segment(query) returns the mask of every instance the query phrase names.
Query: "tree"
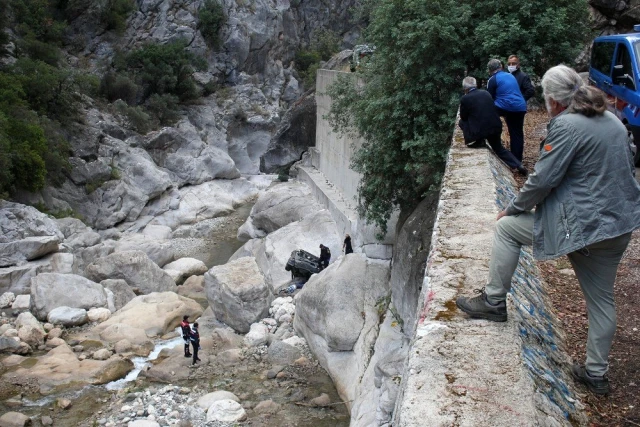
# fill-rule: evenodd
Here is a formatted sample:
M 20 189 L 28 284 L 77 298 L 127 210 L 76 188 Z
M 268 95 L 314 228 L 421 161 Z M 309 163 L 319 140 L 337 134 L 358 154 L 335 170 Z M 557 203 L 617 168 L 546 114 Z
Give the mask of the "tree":
M 367 19 L 371 22 L 364 33 L 364 40 L 376 47 L 376 51 L 356 75 L 360 82 L 356 83 L 352 75 L 340 79 L 327 91 L 334 100 L 327 118 L 337 132 L 359 134 L 365 142 L 355 154 L 351 167 L 362 175 L 358 190 L 358 204 L 361 215 L 384 230 L 393 210 L 414 207 L 429 190 L 437 189 L 441 179 L 450 138 L 453 129 L 462 80 L 468 74 L 485 77 L 487 61 L 494 56 L 504 59 L 510 54 L 517 53 L 539 74 L 552 65 L 573 59 L 587 38 L 586 0 L 533 0 L 525 5 L 491 0 L 431 0 L 363 0 L 363 6 L 368 9 Z
M 342 133 L 356 131 L 365 140 L 353 159 L 352 168 L 363 176 L 358 189 L 358 203 L 361 213 L 368 221 L 376 223 L 382 230 L 386 230 L 386 223 L 396 206 L 404 207 L 416 204 L 425 192 L 439 181 L 454 120 L 455 106 L 457 102 L 456 91 L 464 74 L 465 66 L 460 40 L 467 36 L 471 8 L 454 0 L 379 0 L 371 11 L 371 22 L 366 31 L 366 40 L 376 46 L 376 52 L 363 68 L 361 76 L 364 85 L 357 85 L 349 78 L 340 79 L 329 91 L 334 101 L 328 118 L 337 130 Z
M 217 48 L 220 44 L 219 33 L 226 20 L 223 8 L 221 4 L 218 0 L 205 0 L 204 4 L 198 11 L 198 22 L 197 27 L 200 31 L 203 37 L 209 44 L 209 45 Z

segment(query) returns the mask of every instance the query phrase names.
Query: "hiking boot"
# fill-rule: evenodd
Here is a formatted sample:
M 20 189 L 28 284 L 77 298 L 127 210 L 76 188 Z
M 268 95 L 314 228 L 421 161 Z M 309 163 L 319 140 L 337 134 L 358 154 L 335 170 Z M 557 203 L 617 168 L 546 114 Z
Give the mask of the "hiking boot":
M 184 357 L 192 357 L 192 354 L 190 353 L 185 353 Z
M 521 175 L 527 177 L 529 172 L 528 171 L 524 166 L 519 166 L 521 167 L 516 168 L 517 172 Z
M 571 369 L 573 378 L 578 382 L 583 384 L 593 393 L 597 395 L 606 395 L 610 393 L 610 387 L 608 378 L 605 376 L 591 376 L 583 365 L 574 364 Z
M 506 302 L 502 301 L 495 305 L 488 302 L 484 288 L 473 291 L 479 294 L 477 297 L 460 297 L 456 299 L 456 304 L 458 308 L 469 315 L 473 318 L 485 319 L 497 322 L 505 322 L 507 318 Z

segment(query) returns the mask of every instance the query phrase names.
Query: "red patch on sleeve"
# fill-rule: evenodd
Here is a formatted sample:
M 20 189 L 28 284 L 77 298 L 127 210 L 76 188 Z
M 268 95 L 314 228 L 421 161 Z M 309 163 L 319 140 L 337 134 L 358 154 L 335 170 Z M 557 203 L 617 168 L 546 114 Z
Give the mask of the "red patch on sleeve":
M 552 146 L 548 144 L 547 144 L 545 145 L 544 146 L 544 150 L 548 152 L 552 150 Z

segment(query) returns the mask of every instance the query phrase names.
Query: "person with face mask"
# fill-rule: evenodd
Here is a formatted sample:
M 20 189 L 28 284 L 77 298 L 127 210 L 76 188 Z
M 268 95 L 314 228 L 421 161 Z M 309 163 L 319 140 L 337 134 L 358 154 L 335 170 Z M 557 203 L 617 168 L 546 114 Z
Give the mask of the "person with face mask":
M 541 82 L 550 119 L 547 138 L 541 142 L 539 159 L 519 193 L 498 216 L 489 266 L 489 277 L 485 288 L 478 290 L 476 297 L 459 297 L 456 302 L 457 307 L 472 317 L 501 322 L 507 321 L 506 295 L 511 288 L 512 277 L 518 264 L 521 245 L 532 245 L 534 258 L 546 261 L 564 255 L 568 256 L 586 300 L 589 325 L 586 349 L 586 364 L 572 365 L 573 377 L 595 394 L 609 394 L 610 388 L 607 375 L 609 354 L 616 327 L 616 316 L 613 287 L 618 266 L 634 230 L 640 228 L 640 186 L 636 180 L 626 128 L 606 107 L 606 97 L 599 89 L 585 85 L 581 77 L 571 68 L 560 65 L 547 70 Z
M 535 90 L 528 75 L 521 70 L 519 58 L 515 55 L 509 55 L 507 63 L 507 68 L 509 72 L 515 77 L 523 97 L 527 102 L 535 94 Z
M 495 107 L 499 115 L 505 118 L 510 137 L 510 150 L 518 161 L 522 162 L 523 157 L 524 139 L 524 119 L 527 109 L 527 105 L 525 100 L 520 91 L 517 81 L 514 76 L 504 71 L 502 67 L 502 63 L 496 59 L 491 59 L 488 64 L 487 68 L 490 75 L 487 85 L 487 90 L 493 98 Z

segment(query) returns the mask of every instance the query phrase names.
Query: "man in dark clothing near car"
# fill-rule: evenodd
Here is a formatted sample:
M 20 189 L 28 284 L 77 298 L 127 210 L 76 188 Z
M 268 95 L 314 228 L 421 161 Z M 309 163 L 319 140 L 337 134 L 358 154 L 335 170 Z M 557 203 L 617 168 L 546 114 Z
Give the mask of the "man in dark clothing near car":
M 320 244 L 320 265 L 321 269 L 328 267 L 331 255 L 329 248 L 325 246 L 322 244 Z
M 501 142 L 502 123 L 495 108 L 493 99 L 487 91 L 477 89 L 476 79 L 472 77 L 466 77 L 463 81 L 463 87 L 465 94 L 461 99 L 460 110 L 460 120 L 459 125 L 463 131 L 466 145 L 471 148 L 480 148 L 485 146 L 485 140 L 488 141 L 492 149 L 501 160 L 511 168 L 516 170 L 520 173 L 526 175 L 527 171 L 511 152 L 505 149 Z
M 521 93 L 526 102 L 535 95 L 535 90 L 528 75 L 521 70 L 519 58 L 515 55 L 511 55 L 508 57 L 507 68 L 510 74 L 515 77 L 521 92 Z
M 491 76 L 488 81 L 487 89 L 494 100 L 494 105 L 500 116 L 504 117 L 507 125 L 510 137 L 510 150 L 519 161 L 522 163 L 524 143 L 524 119 L 527 109 L 527 105 L 525 100 L 521 93 L 516 78 L 503 70 L 501 62 L 497 59 L 491 59 L 488 64 L 488 71 Z
M 351 238 L 349 234 L 346 234 L 346 236 L 343 243 L 343 250 L 346 256 L 347 253 L 348 254 L 353 253 Z
M 190 316 L 184 315 L 182 321 L 180 325 L 184 342 L 184 357 L 190 357 L 192 356 L 189 350 L 190 346 L 191 328 L 188 320 Z

